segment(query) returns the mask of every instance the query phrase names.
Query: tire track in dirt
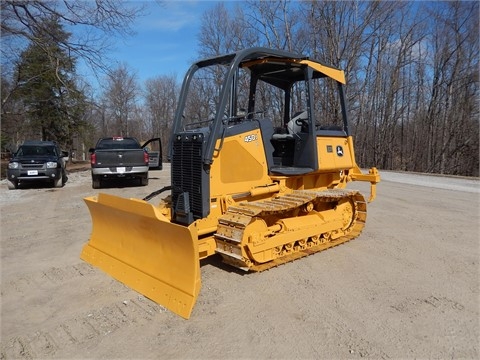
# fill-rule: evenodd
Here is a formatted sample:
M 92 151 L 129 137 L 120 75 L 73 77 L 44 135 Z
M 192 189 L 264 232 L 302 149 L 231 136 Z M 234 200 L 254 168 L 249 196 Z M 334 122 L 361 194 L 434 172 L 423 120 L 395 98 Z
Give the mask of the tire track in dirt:
M 51 324 L 32 333 L 8 338 L 1 344 L 1 359 L 28 359 L 52 357 L 59 351 L 67 349 L 72 346 L 78 349 L 78 345 L 94 342 L 99 342 L 104 337 L 122 328 L 130 326 L 141 326 L 153 321 L 164 313 L 166 309 L 144 297 L 140 295 L 121 302 L 112 303 L 89 311 L 55 324 Z
M 79 263 L 75 265 L 70 265 L 62 268 L 56 267 L 51 267 L 43 271 L 27 274 L 23 274 L 9 281 L 9 286 L 2 287 L 2 296 L 7 296 L 14 292 L 22 294 L 30 292 L 31 288 L 33 287 L 37 288 L 46 284 L 51 284 L 55 285 L 62 284 L 64 281 L 95 274 L 96 270 L 86 263 Z

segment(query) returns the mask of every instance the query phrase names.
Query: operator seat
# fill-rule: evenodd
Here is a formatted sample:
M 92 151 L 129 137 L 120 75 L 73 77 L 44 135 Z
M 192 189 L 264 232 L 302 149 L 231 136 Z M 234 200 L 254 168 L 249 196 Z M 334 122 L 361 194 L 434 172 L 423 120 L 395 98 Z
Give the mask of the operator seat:
M 302 120 L 307 121 L 308 119 L 308 115 L 306 109 L 305 111 L 297 112 L 291 119 L 287 124 L 287 133 L 285 134 L 275 134 L 272 136 L 272 140 L 285 140 L 294 139 L 294 134 L 300 133 L 302 128 L 301 124 L 297 123 L 297 121 Z
M 273 134 L 270 141 L 273 146 L 274 150 L 272 155 L 274 164 L 274 168 L 270 169 L 277 172 L 281 171 L 284 172 L 285 167 L 294 167 L 294 156 L 296 145 L 295 147 L 296 142 L 301 140 L 301 136 L 299 134 L 302 130 L 301 120 L 305 121 L 308 119 L 308 115 L 307 111 L 302 111 L 296 113 L 287 124 L 287 133 L 279 133 Z

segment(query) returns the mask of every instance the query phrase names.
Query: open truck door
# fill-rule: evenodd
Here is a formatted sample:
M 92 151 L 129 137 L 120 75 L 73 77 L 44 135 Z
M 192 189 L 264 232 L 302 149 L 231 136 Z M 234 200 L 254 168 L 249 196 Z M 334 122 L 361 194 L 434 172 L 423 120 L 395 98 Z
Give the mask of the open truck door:
M 149 140 L 142 145 L 142 148 L 146 150 L 149 156 L 149 170 L 162 170 L 163 167 L 162 162 L 162 151 L 161 140 L 158 136 L 157 138 L 153 138 Z

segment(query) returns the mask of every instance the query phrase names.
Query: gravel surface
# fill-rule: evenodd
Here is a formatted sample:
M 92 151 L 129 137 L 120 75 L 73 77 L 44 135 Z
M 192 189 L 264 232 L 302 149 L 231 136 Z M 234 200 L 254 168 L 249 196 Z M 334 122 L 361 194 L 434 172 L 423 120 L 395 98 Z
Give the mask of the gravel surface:
M 480 182 L 478 178 L 472 178 L 449 176 L 451 177 L 428 174 L 419 174 L 400 172 L 382 171 L 382 180 L 392 182 L 429 187 L 432 188 L 468 192 L 480 194 Z
M 89 171 L 72 172 L 65 187 L 60 189 L 36 187 L 10 191 L 3 180 L 0 185 L 1 236 L 1 359 L 130 359 L 134 358 L 189 359 L 313 359 L 402 358 L 479 359 L 479 279 L 479 204 L 480 184 L 478 179 L 471 179 L 390 172 L 382 172 L 376 201 L 369 204 L 366 228 L 357 240 L 261 273 L 243 274 L 223 265 L 214 257 L 201 263 L 202 288 L 191 318 L 184 320 L 80 260 L 79 255 L 91 232 L 91 219 L 82 198 L 94 194 Z M 128 197 L 140 198 L 170 183 L 168 163 L 163 171 L 151 171 L 149 187 L 126 186 L 106 188 L 102 192 Z M 354 183 L 349 187 L 368 192 L 368 184 Z

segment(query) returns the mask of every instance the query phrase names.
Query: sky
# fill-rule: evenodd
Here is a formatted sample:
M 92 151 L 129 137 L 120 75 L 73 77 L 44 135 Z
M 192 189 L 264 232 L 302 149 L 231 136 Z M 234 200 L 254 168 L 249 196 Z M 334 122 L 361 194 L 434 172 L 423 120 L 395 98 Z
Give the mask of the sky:
M 160 1 L 145 1 L 147 15 L 138 18 L 132 27 L 136 34 L 125 39 L 115 39 L 114 50 L 109 53 L 109 57 L 119 64 L 125 64 L 129 70 L 138 76 L 139 83 L 143 84 L 146 79 L 166 75 L 176 75 L 178 83 L 182 81 L 184 75 L 193 61 L 198 60 L 198 35 L 200 30 L 202 14 L 216 5 L 217 1 L 194 0 Z M 90 81 L 96 81 L 91 77 L 87 75 Z

